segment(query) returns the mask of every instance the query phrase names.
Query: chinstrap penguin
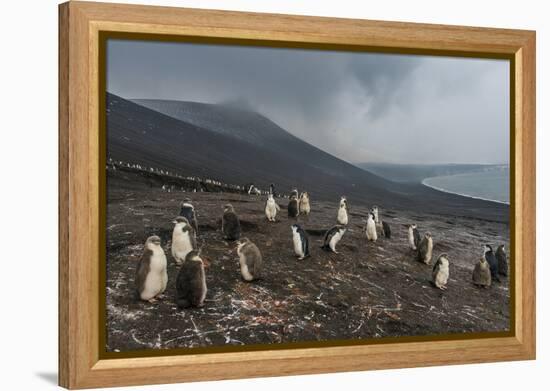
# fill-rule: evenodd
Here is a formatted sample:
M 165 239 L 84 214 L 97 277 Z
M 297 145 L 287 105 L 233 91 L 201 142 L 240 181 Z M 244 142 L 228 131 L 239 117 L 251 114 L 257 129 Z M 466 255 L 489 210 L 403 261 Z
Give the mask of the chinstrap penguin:
M 265 210 L 265 214 L 268 221 L 275 222 L 277 213 L 280 209 L 273 196 L 274 195 L 270 193 L 268 196 L 266 203 Z
M 438 258 L 434 265 L 432 272 L 432 281 L 434 285 L 438 288 L 442 290 L 448 289 L 446 285 L 449 277 L 449 262 L 447 254 L 443 252 Z
M 300 196 L 299 201 L 299 210 L 300 214 L 309 215 L 311 209 L 310 206 L 310 200 L 309 195 L 307 192 L 303 192 Z
M 288 217 L 291 218 L 297 218 L 299 214 L 299 203 L 297 198 L 298 197 L 293 194 L 292 194 L 287 207 Z
M 492 279 L 491 276 L 490 265 L 486 260 L 485 256 L 481 256 L 479 261 L 475 264 L 472 275 L 472 279 L 473 283 L 477 286 L 486 288 L 491 286 Z
M 157 236 L 151 236 L 146 240 L 143 253 L 140 259 L 136 270 L 135 281 L 136 291 L 139 298 L 145 301 L 154 302 L 156 297 L 162 295 L 166 288 L 168 279 L 167 268 L 167 260 L 164 251 L 161 246 L 161 239 Z
M 498 247 L 495 255 L 497 259 L 498 265 L 498 274 L 502 275 L 503 276 L 507 276 L 508 274 L 508 264 L 507 257 L 504 245 L 499 245 Z
M 244 238 L 237 243 L 237 252 L 239 256 L 240 269 L 242 277 L 245 281 L 252 281 L 261 277 L 263 262 L 261 253 L 258 247 L 251 241 L 247 238 Z
M 339 225 L 335 225 L 326 232 L 324 238 L 322 249 L 326 251 L 331 251 L 337 254 L 339 253 L 336 250 L 336 246 L 343 236 L 346 231 L 346 227 Z
M 412 224 L 408 226 L 408 240 L 409 246 L 412 250 L 416 251 L 418 245 L 420 241 L 420 235 L 417 229 L 417 228 L 416 224 Z
M 196 235 L 198 235 L 198 225 L 197 218 L 194 207 L 191 203 L 190 199 L 186 198 L 181 204 L 180 207 L 180 211 L 179 215 L 186 218 L 190 225 L 193 227 L 195 236 Z
M 422 262 L 426 264 L 430 264 L 431 262 L 433 250 L 433 239 L 430 232 L 426 232 L 424 236 L 419 244 L 417 248 L 417 260 Z
M 346 197 L 342 196 L 339 205 L 339 207 L 337 215 L 337 223 L 340 225 L 347 225 L 348 223 L 348 205 Z
M 388 238 L 386 239 L 391 239 L 391 229 L 389 223 L 385 222 L 387 221 L 382 221 L 382 230 L 384 237 Z
M 365 231 L 367 239 L 367 240 L 375 242 L 377 241 L 378 237 L 375 220 L 374 219 L 374 213 L 370 212 L 367 217 L 367 219 L 365 227 Z
M 176 303 L 178 308 L 199 307 L 203 306 L 207 291 L 205 267 L 202 259 L 198 251 L 190 251 L 187 255 L 185 260 L 179 270 L 176 282 Z
M 181 265 L 185 260 L 188 253 L 196 248 L 196 236 L 193 228 L 185 217 L 179 216 L 174 219 L 173 223 L 175 224 L 172 235 L 171 252 L 173 257 L 178 265 Z
M 498 262 L 496 258 L 491 245 L 486 244 L 483 247 L 484 256 L 490 267 L 492 281 L 500 282 L 500 280 L 498 274 Z
M 309 257 L 309 240 L 307 235 L 305 231 L 297 224 L 293 224 L 291 227 L 294 251 L 299 260 L 303 260 L 304 258 Z
M 224 213 L 222 217 L 222 231 L 225 239 L 231 241 L 238 240 L 241 234 L 241 230 L 240 221 L 232 205 L 228 203 L 224 207 Z
M 371 208 L 371 212 L 372 212 L 374 216 L 374 220 L 376 224 L 378 224 L 380 223 L 379 216 L 379 210 L 378 206 L 374 206 Z

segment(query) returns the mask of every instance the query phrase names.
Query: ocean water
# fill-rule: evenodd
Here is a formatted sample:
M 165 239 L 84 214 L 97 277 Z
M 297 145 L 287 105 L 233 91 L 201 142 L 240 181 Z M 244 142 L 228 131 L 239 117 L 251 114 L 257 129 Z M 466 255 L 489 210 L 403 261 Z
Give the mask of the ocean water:
M 509 186 L 510 187 L 509 166 L 498 166 L 500 167 L 491 168 L 484 171 L 436 177 L 426 178 L 421 182 L 425 185 L 441 191 L 448 192 L 470 197 L 506 203 L 510 202 Z

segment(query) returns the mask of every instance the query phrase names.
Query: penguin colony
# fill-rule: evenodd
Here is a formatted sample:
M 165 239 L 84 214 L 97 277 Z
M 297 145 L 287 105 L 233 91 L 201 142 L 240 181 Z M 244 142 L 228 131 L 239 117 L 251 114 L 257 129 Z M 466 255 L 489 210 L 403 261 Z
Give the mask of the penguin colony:
M 172 235 L 171 254 L 179 269 L 176 279 L 176 304 L 179 309 L 204 306 L 207 290 L 205 269 L 209 265 L 201 258 L 201 252 L 197 245 L 198 226 L 196 213 L 190 199 L 186 198 L 180 205 L 180 213 L 172 222 L 174 226 Z M 153 303 L 158 299 L 162 298 L 168 284 L 167 259 L 158 236 L 151 236 L 146 240 L 141 258 L 138 263 L 135 278 L 136 298 Z M 232 204 L 225 204 L 222 209 L 221 228 L 224 239 L 236 243 L 236 250 L 239 260 L 240 273 L 243 280 L 249 283 L 262 278 L 263 261 L 261 252 L 257 245 L 247 238 L 241 238 L 241 227 L 239 218 Z M 473 285 L 486 289 L 495 281 L 500 283 L 500 276 L 508 276 L 508 263 L 504 245 L 498 246 L 495 253 L 491 245 L 485 244 L 479 261 L 475 263 L 472 274 Z M 287 209 L 289 218 L 296 221 L 290 228 L 293 250 L 299 262 L 310 257 L 310 244 L 307 232 L 296 222 L 300 215 L 308 216 L 311 212 L 310 196 L 307 192 L 298 193 L 298 189 L 293 189 L 290 194 Z M 407 242 L 417 261 L 430 266 L 433 258 L 434 241 L 430 231 L 421 235 L 416 224 L 412 224 L 407 227 Z M 339 203 L 336 216 L 336 224 L 326 231 L 321 248 L 326 251 L 338 254 L 337 246 L 346 233 L 349 220 L 347 198 L 342 196 Z M 366 217 L 364 231 L 367 241 L 376 242 L 380 236 L 391 240 L 391 229 L 388 223 L 381 220 L 378 206 L 373 206 Z M 446 291 L 450 273 L 450 261 L 447 253 L 442 253 L 437 258 L 432 269 L 431 282 L 438 289 Z M 274 197 L 274 185 L 271 184 L 265 207 L 265 216 L 269 222 L 276 222 L 276 215 L 281 210 Z

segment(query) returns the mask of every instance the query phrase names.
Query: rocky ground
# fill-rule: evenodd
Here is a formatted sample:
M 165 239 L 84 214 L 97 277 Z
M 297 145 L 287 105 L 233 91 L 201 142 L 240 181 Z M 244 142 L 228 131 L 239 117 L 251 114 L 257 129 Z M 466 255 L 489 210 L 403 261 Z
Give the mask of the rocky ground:
M 166 192 L 158 188 L 111 186 L 108 191 L 107 240 L 107 351 L 260 344 L 429 335 L 508 330 L 510 326 L 509 285 L 506 279 L 488 289 L 478 289 L 471 284 L 471 270 L 481 254 L 481 245 L 485 243 L 509 245 L 509 224 L 463 217 L 423 214 L 380 207 L 381 218 L 392 226 L 392 239 L 381 238 L 375 243 L 367 242 L 362 229 L 367 206 L 350 204 L 350 228 L 338 246 L 339 254 L 327 253 L 320 249 L 323 233 L 335 223 L 338 200 L 323 203 L 312 198 L 312 212 L 308 219 L 301 217 L 298 222 L 309 232 L 312 257 L 301 261 L 297 260 L 292 251 L 290 221 L 286 215 L 286 199 L 277 200 L 282 209 L 275 224 L 268 222 L 263 214 L 265 197 L 226 193 L 200 193 Z M 200 309 L 178 310 L 174 300 L 177 268 L 170 254 L 171 221 L 179 213 L 179 203 L 189 195 L 198 213 L 199 241 L 203 255 L 210 263 L 207 273 L 208 291 L 206 305 Z M 153 304 L 137 301 L 134 296 L 134 275 L 146 238 L 152 234 L 160 235 L 168 260 L 169 280 L 165 298 Z M 264 256 L 264 279 L 251 283 L 242 282 L 235 245 L 222 239 L 220 222 L 223 205 L 228 202 L 233 204 L 242 221 L 243 234 L 257 244 Z M 431 267 L 415 261 L 413 252 L 408 248 L 406 224 L 417 223 L 421 233 L 430 230 L 434 238 L 434 258 L 447 251 L 451 264 L 448 291 L 441 291 L 431 286 Z

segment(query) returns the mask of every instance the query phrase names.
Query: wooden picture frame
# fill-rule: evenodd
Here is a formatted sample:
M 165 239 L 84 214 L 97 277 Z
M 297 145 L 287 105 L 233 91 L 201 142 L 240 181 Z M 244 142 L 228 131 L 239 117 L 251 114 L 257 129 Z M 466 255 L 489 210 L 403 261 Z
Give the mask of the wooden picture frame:
M 533 359 L 535 354 L 535 32 L 531 31 L 266 14 L 81 2 L 70 2 L 59 5 L 59 384 L 70 389 L 110 386 L 117 386 L 302 374 Z M 150 34 L 210 40 L 228 40 L 296 46 L 311 45 L 319 47 L 388 52 L 455 55 L 465 57 L 485 56 L 510 59 L 513 69 L 511 77 L 511 133 L 513 180 L 513 221 L 511 225 L 513 268 L 511 279 L 513 310 L 512 330 L 508 335 L 490 338 L 420 341 L 392 340 L 387 343 L 286 349 L 128 358 L 103 358 L 100 351 L 100 294 L 105 281 L 98 260 L 105 246 L 99 233 L 103 226 L 104 185 L 99 171 L 105 168 L 105 156 L 101 156 L 99 76 L 100 35 L 107 32 Z

